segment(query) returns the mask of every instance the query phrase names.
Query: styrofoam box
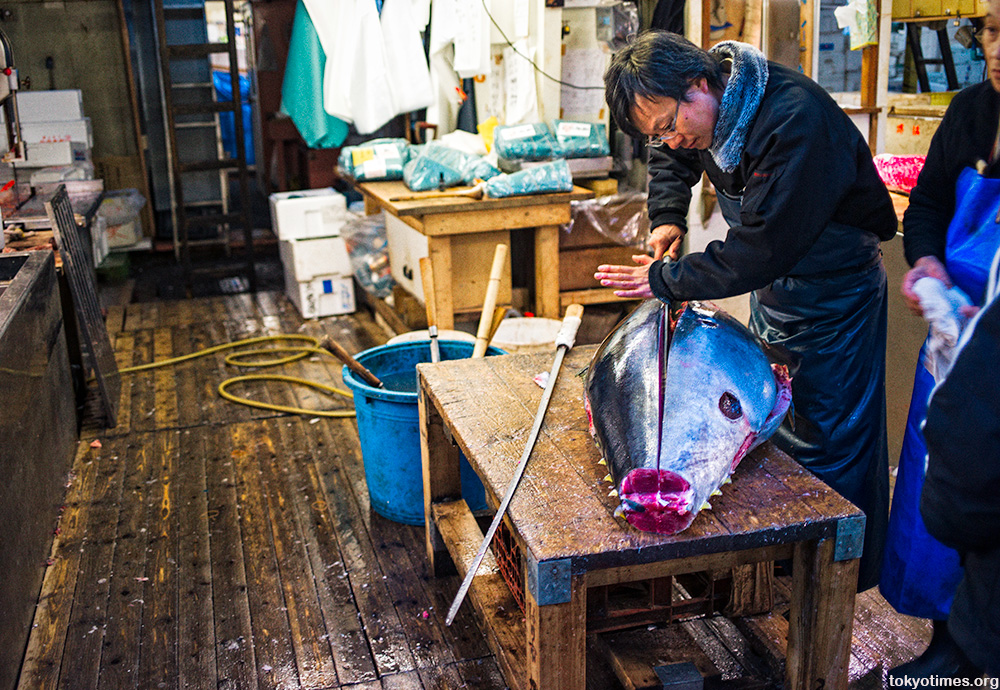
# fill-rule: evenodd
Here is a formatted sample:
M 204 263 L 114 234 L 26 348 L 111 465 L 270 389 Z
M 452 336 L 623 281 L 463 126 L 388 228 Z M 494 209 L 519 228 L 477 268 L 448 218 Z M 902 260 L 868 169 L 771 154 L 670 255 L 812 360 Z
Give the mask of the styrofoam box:
M 353 281 L 350 275 L 344 276 L 333 275 L 321 276 L 309 281 L 296 282 L 287 271 L 285 275 L 286 287 L 286 294 L 299 311 L 303 318 L 313 318 L 351 313 L 355 311 L 355 301 Z
M 76 162 L 90 161 L 90 150 L 83 142 L 62 141 L 59 142 L 26 144 L 26 162 L 24 167 L 34 168 L 70 165 Z
M 47 143 L 65 141 L 75 141 L 85 143 L 89 149 L 93 147 L 93 137 L 90 117 L 76 120 L 60 120 L 36 122 L 23 122 L 21 128 L 23 140 L 28 144 L 35 143 Z
M 385 224 L 392 277 L 404 288 L 423 302 L 424 298 L 422 278 L 420 273 L 419 258 L 429 256 L 428 238 L 392 214 L 385 213 Z
M 81 90 L 58 90 L 36 91 L 19 90 L 15 93 L 19 118 L 22 124 L 32 122 L 62 121 L 79 120 L 84 117 L 82 94 Z
M 291 240 L 279 241 L 279 253 L 286 275 L 290 274 L 296 282 L 310 281 L 320 276 L 339 275 L 351 276 L 352 270 L 345 240 L 339 236 L 326 238 Z
M 274 231 L 280 240 L 286 240 L 337 236 L 347 219 L 346 198 L 331 187 L 322 189 L 296 191 L 271 194 L 269 198 L 272 224 Z

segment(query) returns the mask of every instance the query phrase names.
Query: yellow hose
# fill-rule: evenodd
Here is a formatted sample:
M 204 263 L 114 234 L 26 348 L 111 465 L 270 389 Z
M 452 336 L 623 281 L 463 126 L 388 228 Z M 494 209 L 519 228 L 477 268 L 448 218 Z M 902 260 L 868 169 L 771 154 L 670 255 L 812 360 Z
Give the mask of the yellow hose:
M 277 366 L 300 360 L 315 353 L 333 357 L 332 353 L 320 347 L 320 341 L 313 336 L 294 334 L 282 334 L 250 338 L 208 348 L 186 355 L 171 358 L 157 362 L 119 369 L 120 374 L 134 373 L 177 364 L 225 350 L 263 343 L 291 341 L 299 341 L 307 344 L 291 347 L 278 347 L 246 350 L 228 354 L 224 360 L 228 365 L 259 368 Z M 337 410 L 333 411 L 311 410 L 262 402 L 237 396 L 226 390 L 229 385 L 249 381 L 280 381 L 313 388 L 332 395 L 341 395 L 353 399 L 351 392 L 298 377 L 275 374 L 265 375 L 243 375 L 227 379 L 220 383 L 217 390 L 221 397 L 232 402 L 257 408 L 302 415 L 343 418 L 356 416 L 354 410 Z M 276 353 L 291 353 L 275 359 L 244 361 L 247 357 L 254 358 L 267 356 Z

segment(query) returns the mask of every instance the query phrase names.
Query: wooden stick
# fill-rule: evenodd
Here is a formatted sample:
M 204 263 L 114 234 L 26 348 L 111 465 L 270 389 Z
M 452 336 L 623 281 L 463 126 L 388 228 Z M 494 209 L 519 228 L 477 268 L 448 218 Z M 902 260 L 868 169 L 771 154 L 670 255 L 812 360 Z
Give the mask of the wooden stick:
M 481 183 L 469 188 L 460 189 L 456 188 L 449 191 L 442 191 L 419 193 L 390 197 L 389 202 L 406 201 L 413 201 L 427 199 L 455 197 L 467 197 L 473 199 L 482 199 L 485 191 L 485 184 Z
M 489 338 L 500 282 L 506 263 L 507 244 L 497 244 L 483 307 L 472 358 L 479 358 L 485 355 L 489 342 Z
M 420 257 L 419 264 L 425 301 L 425 307 L 428 326 L 428 331 L 430 339 L 431 361 L 436 363 L 440 361 L 440 349 L 438 341 L 438 335 L 436 309 L 436 295 L 433 278 L 433 270 L 430 257 Z
M 493 316 L 488 338 L 488 342 L 492 342 L 493 339 L 507 312 L 507 307 L 496 307 Z
M 321 341 L 321 347 L 334 355 L 343 362 L 350 370 L 361 378 L 366 383 L 376 388 L 384 388 L 383 383 L 371 372 L 360 363 L 352 356 L 338 343 L 328 336 Z

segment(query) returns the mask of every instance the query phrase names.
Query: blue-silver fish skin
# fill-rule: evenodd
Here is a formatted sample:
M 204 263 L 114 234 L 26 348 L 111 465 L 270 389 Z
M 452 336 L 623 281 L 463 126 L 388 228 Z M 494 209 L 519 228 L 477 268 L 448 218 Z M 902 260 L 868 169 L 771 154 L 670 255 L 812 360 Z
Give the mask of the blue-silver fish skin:
M 585 388 L 585 399 L 592 432 L 608 466 L 621 505 L 616 512 L 638 529 L 670 535 L 686 529 L 728 478 L 743 457 L 777 430 L 791 403 L 791 381 L 786 367 L 770 362 L 761 342 L 748 329 L 722 310 L 709 302 L 688 302 L 672 325 L 665 303 L 647 299 L 602 342 L 589 367 Z M 667 329 L 673 328 L 668 351 Z

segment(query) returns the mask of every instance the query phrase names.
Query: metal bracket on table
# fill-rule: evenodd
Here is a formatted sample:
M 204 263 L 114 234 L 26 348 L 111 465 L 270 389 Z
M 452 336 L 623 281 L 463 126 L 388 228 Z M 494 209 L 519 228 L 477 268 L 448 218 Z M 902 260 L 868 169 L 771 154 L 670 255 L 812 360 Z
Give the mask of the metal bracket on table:
M 527 588 L 539 606 L 567 603 L 571 600 L 571 559 L 561 559 L 546 561 L 540 563 L 530 556 L 526 556 Z
M 862 557 L 866 519 L 864 515 L 843 518 L 837 522 L 834 561 L 841 561 L 854 559 Z

